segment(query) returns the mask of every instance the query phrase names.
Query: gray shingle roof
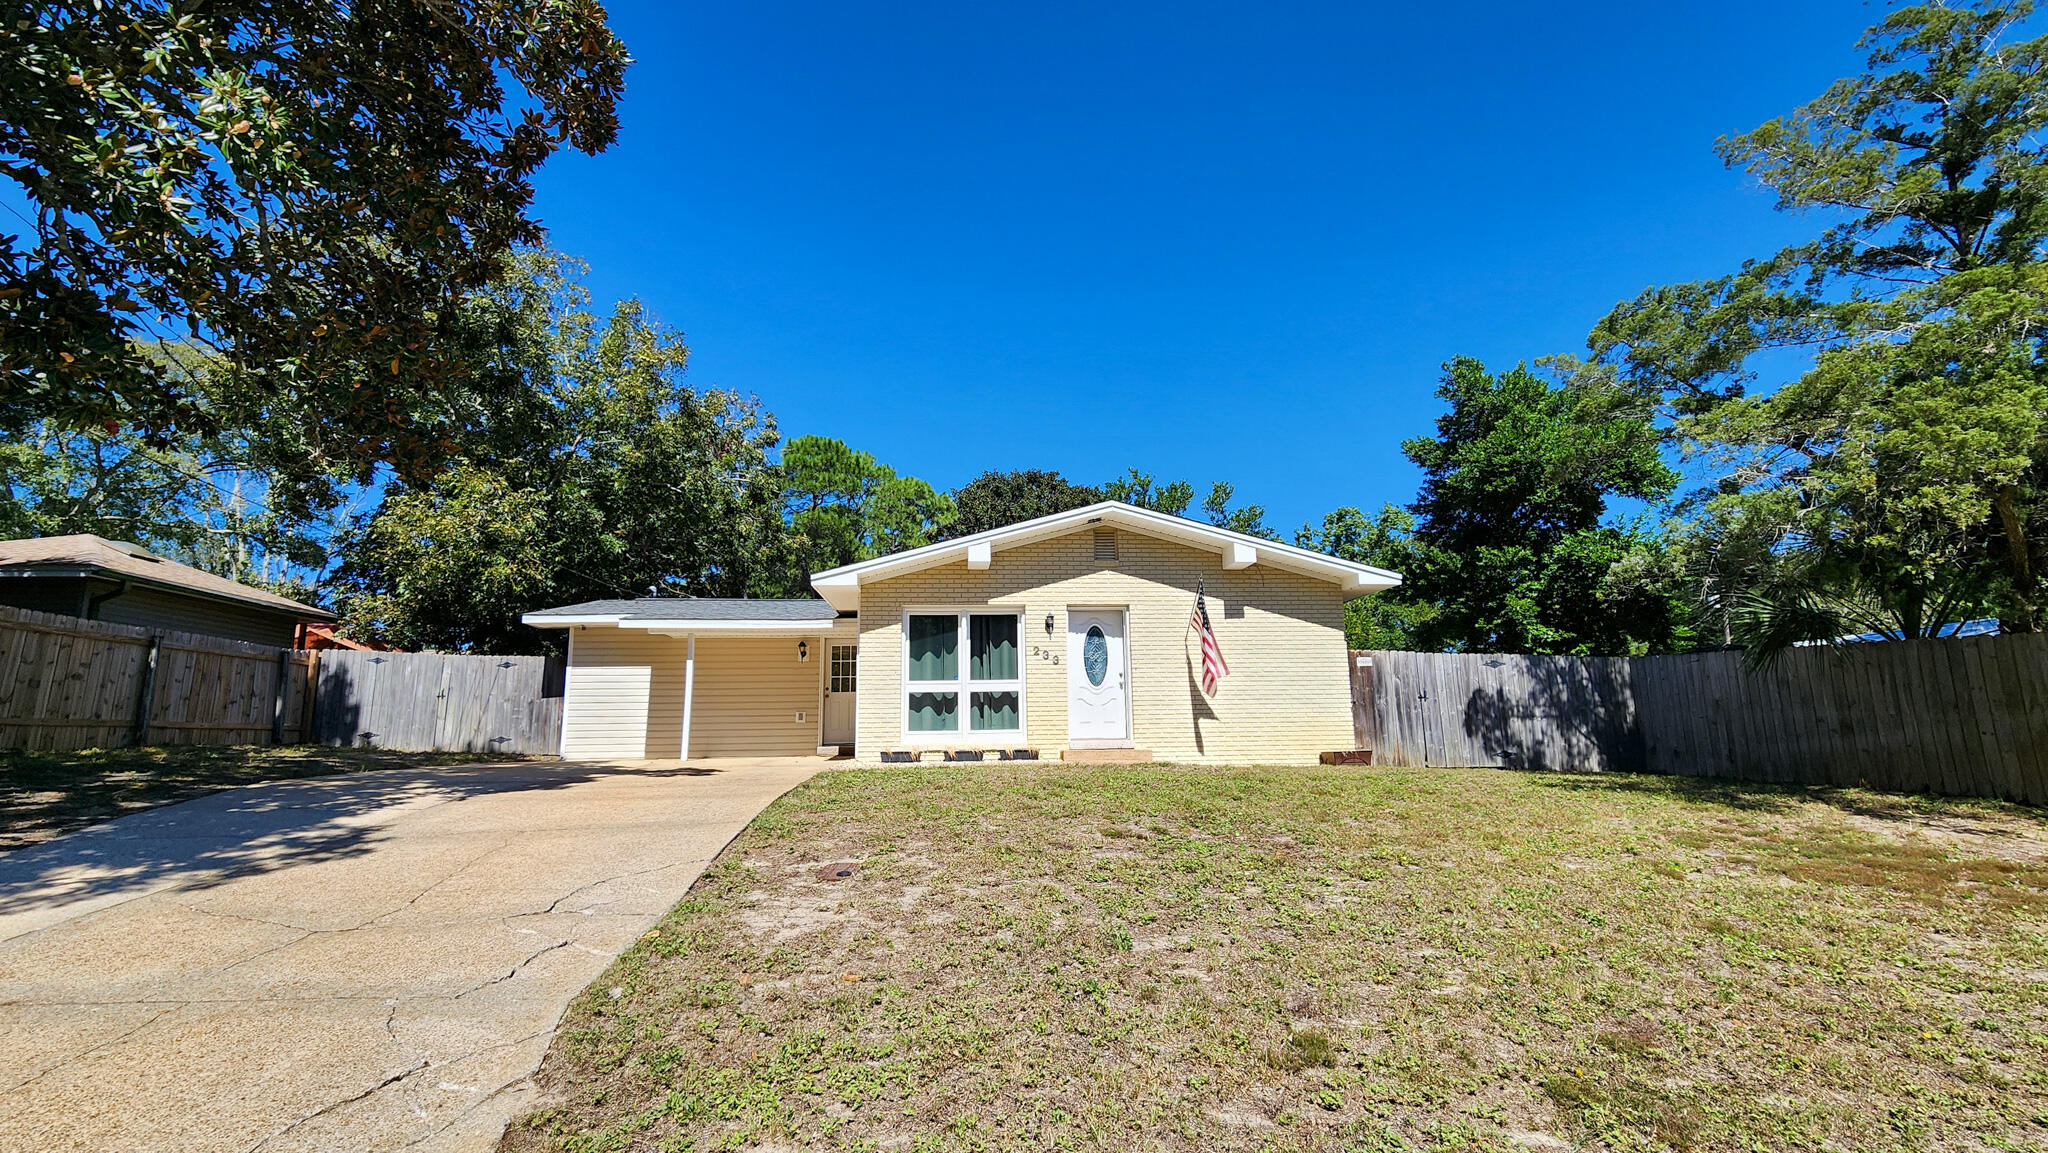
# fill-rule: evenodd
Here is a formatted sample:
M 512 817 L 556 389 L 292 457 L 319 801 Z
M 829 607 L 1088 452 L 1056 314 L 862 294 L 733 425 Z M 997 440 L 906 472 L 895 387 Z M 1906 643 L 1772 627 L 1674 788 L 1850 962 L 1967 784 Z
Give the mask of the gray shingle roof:
M 828 621 L 837 618 L 837 610 L 825 601 L 813 599 L 753 599 L 668 597 L 656 598 L 601 600 L 537 611 L 526 615 L 536 617 L 559 616 L 617 616 L 627 619 L 692 620 L 719 620 Z

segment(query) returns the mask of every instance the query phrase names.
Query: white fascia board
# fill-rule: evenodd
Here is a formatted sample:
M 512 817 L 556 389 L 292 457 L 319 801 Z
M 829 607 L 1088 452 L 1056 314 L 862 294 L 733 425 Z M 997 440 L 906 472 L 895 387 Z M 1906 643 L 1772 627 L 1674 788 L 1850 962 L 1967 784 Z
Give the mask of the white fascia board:
M 708 620 L 637 618 L 620 620 L 619 628 L 656 631 L 676 635 L 695 633 L 780 633 L 815 635 L 829 631 L 835 622 L 831 619 L 813 620 L 712 619 Z
M 812 577 L 811 583 L 814 590 L 828 603 L 841 612 L 858 611 L 860 605 L 859 578 L 857 574 L 845 574 L 835 575 L 821 574 Z
M 992 553 L 1101 523 L 1171 540 L 1223 555 L 1228 569 L 1263 563 L 1335 583 L 1347 591 L 1364 593 L 1399 585 L 1399 574 L 1305 549 L 1126 504 L 1109 501 L 813 574 L 811 584 L 821 597 L 842 611 L 858 611 L 860 583 L 889 578 L 971 557 L 973 550 L 984 546 Z M 1249 551 L 1253 559 L 1239 566 L 1229 563 Z
M 1376 571 L 1372 573 L 1355 572 L 1350 574 L 1344 585 L 1345 591 L 1357 594 L 1363 594 L 1382 591 L 1396 587 L 1404 582 L 1398 574 Z
M 617 625 L 622 621 L 618 615 L 578 615 L 574 616 L 551 614 L 529 613 L 521 616 L 521 622 L 530 626 L 541 628 L 563 628 L 581 625 Z

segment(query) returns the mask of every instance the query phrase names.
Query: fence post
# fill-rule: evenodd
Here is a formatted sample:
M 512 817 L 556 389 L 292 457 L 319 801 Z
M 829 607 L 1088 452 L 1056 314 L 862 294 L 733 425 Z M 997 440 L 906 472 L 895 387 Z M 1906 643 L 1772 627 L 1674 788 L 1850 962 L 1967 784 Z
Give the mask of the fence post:
M 1351 651 L 1347 653 L 1349 667 L 1348 672 L 1351 694 L 1354 750 L 1374 750 L 1377 744 L 1373 708 L 1374 697 L 1373 688 L 1374 663 L 1372 656 L 1362 651 Z
M 319 721 L 318 708 L 318 682 L 321 657 L 319 649 L 305 652 L 306 657 L 301 707 L 301 743 L 310 745 L 320 743 L 318 728 Z
M 136 707 L 134 745 L 143 746 L 148 739 L 155 695 L 155 682 L 163 636 L 159 634 L 152 634 L 149 638 Z
M 289 647 L 281 647 L 278 651 L 278 658 L 273 693 L 271 727 L 271 741 L 273 745 L 282 745 L 284 735 L 284 709 L 292 652 Z

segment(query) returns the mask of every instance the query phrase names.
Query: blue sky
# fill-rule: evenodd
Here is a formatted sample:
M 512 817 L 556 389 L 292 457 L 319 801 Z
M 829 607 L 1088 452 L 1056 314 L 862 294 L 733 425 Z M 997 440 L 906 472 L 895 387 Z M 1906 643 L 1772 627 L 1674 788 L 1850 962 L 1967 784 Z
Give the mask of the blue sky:
M 691 339 L 694 383 L 759 394 L 788 434 L 834 435 L 946 488 L 987 469 L 1050 468 L 1093 482 L 1133 465 L 1166 477 L 1232 481 L 1283 530 L 1340 505 L 1410 501 L 1418 479 L 1398 443 L 1432 428 L 1438 365 L 1461 353 L 1498 365 L 1582 348 L 1586 332 L 1613 304 L 1652 284 L 1718 274 L 1812 230 L 1714 157 L 1713 140 L 1784 112 L 1861 67 L 1854 40 L 1885 8 L 1846 0 L 1704 4 L 891 5 L 613 3 L 613 24 L 633 52 L 619 145 L 595 158 L 559 154 L 540 176 L 537 209 L 558 248 L 589 259 L 599 301 L 636 294 Z

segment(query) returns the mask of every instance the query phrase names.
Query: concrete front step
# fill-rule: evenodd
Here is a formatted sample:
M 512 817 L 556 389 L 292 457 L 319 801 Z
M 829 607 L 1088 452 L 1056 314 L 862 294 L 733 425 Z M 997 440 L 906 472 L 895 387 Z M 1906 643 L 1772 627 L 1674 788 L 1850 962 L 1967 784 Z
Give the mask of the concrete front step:
M 1061 759 L 1065 762 L 1095 764 L 1132 764 L 1152 762 L 1158 759 L 1151 750 L 1139 749 L 1068 749 L 1061 752 Z

